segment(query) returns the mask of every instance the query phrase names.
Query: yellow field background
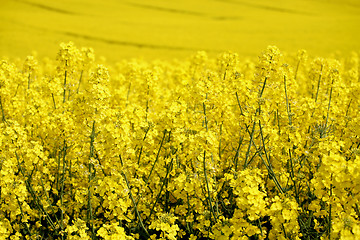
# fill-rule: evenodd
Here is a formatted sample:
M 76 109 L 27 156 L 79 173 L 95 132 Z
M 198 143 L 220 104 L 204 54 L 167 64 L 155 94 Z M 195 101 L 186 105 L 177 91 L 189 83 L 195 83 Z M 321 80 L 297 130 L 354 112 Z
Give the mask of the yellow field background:
M 175 0 L 170 1 L 160 0 L 143 1 L 139 0 L 106 0 L 102 1 L 88 0 L 59 0 L 55 1 L 35 0 L 0 0 L 0 56 L 19 57 L 23 58 L 34 50 L 41 56 L 55 56 L 60 42 L 74 41 L 78 46 L 89 46 L 95 49 L 97 56 L 104 56 L 110 61 L 117 61 L 124 58 L 141 57 L 148 59 L 160 58 L 165 59 L 186 57 L 198 50 L 206 50 L 211 56 L 228 50 L 236 52 L 241 56 L 256 56 L 268 45 L 277 45 L 282 51 L 293 52 L 299 49 L 307 49 L 310 54 L 326 56 L 337 51 L 346 54 L 360 49 L 360 0 L 276 0 L 272 1 L 262 0 Z

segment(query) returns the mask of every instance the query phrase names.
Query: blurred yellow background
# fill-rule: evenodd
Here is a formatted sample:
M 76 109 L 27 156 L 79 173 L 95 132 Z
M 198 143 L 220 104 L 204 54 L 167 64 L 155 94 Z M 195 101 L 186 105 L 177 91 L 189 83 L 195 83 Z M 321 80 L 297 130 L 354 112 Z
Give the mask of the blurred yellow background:
M 311 54 L 325 56 L 338 50 L 344 54 L 360 50 L 360 1 L 356 0 L 194 0 L 60 0 L 53 1 L 37 0 L 0 0 L 0 56 L 24 57 L 36 49 L 40 57 L 45 56 L 54 57 L 61 42 L 73 41 L 79 47 L 84 46 L 93 47 L 97 56 L 104 56 L 110 61 L 117 61 L 125 58 L 140 57 L 147 59 L 156 59 L 184 58 L 199 50 L 204 50 L 213 55 L 228 50 L 236 52 L 241 56 L 256 56 L 269 45 L 277 45 L 282 51 L 293 52 L 304 48 Z

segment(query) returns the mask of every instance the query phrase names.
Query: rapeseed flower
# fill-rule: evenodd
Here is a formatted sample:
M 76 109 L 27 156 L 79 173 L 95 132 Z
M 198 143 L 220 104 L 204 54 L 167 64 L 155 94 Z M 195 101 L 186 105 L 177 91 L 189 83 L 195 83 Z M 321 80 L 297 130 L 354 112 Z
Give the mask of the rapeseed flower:
M 204 239 L 273 239 L 330 238 L 357 239 L 359 235 L 360 198 L 359 115 L 359 55 L 354 53 L 347 59 L 312 57 L 302 50 L 294 57 L 282 53 L 276 46 L 269 46 L 256 61 L 240 59 L 236 53 L 226 52 L 213 59 L 204 52 L 199 52 L 182 62 L 130 60 L 110 66 L 103 61 L 97 61 L 92 48 L 77 48 L 72 42 L 61 44 L 56 60 L 41 60 L 29 55 L 23 62 L 0 61 L 0 150 L 0 207 L 0 236 L 5 239 L 18 239 L 34 237 L 69 239 Z

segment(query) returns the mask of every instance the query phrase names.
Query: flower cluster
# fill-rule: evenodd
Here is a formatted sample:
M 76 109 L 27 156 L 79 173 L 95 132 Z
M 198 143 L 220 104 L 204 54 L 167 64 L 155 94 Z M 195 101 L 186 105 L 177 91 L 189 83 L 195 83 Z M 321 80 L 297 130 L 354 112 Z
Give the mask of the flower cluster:
M 72 42 L 61 44 L 56 61 L 40 60 L 35 56 L 29 56 L 21 63 L 0 59 L 0 239 L 269 239 L 360 239 L 360 223 L 360 107 L 360 58 L 356 52 L 349 57 L 334 59 L 308 56 L 304 49 L 294 56 L 283 54 L 274 46 L 268 47 L 257 60 L 242 61 L 236 53 L 226 52 L 213 59 L 204 52 L 199 52 L 184 62 L 148 62 L 140 60 L 123 61 L 113 65 L 97 62 L 92 48 L 77 48 Z

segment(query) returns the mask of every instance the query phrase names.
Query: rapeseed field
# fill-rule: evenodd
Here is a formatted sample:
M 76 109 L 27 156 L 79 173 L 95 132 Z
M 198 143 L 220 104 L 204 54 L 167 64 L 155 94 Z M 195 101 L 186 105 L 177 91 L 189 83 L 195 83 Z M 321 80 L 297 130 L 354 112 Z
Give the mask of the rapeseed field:
M 167 1 L 80 1 L 4 0 L 1 7 L 0 70 L 0 239 L 82 239 L 96 240 L 139 239 L 356 239 L 360 239 L 360 61 L 358 23 L 360 5 L 355 1 L 249 1 L 231 0 Z
M 175 58 L 184 59 L 200 50 L 207 52 L 209 56 L 214 58 L 220 53 L 231 50 L 243 58 L 251 57 L 255 58 L 269 45 L 275 45 L 289 53 L 295 53 L 300 49 L 306 49 L 310 54 L 327 57 L 338 51 L 348 55 L 353 51 L 359 51 L 360 33 L 360 4 L 358 0 L 250 0 L 174 0 L 170 1 L 154 0 L 105 0 L 101 1 L 89 0 L 59 0 L 55 1 L 37 0 L 0 0 L 0 56 L 17 57 L 24 58 L 36 50 L 40 58 L 47 57 L 54 58 L 60 43 L 72 41 L 81 46 L 94 47 L 99 57 L 104 55 L 112 64 L 121 60 L 141 57 L 147 60 L 161 59 L 170 60 Z
M 256 62 L 241 62 L 236 53 L 226 52 L 210 59 L 205 52 L 198 52 L 186 61 L 177 62 L 161 61 L 148 62 L 141 60 L 124 61 L 112 66 L 97 63 L 92 48 L 78 48 L 71 42 L 61 44 L 56 60 L 38 60 L 34 55 L 16 63 L 2 60 L 0 65 L 1 149 L 0 181 L 1 193 L 0 235 L 3 239 L 120 239 L 356 239 L 360 236 L 359 205 L 360 196 L 359 117 L 359 55 L 354 53 L 350 58 L 342 59 L 311 57 L 303 50 L 296 55 L 285 57 L 277 47 L 268 46 Z

